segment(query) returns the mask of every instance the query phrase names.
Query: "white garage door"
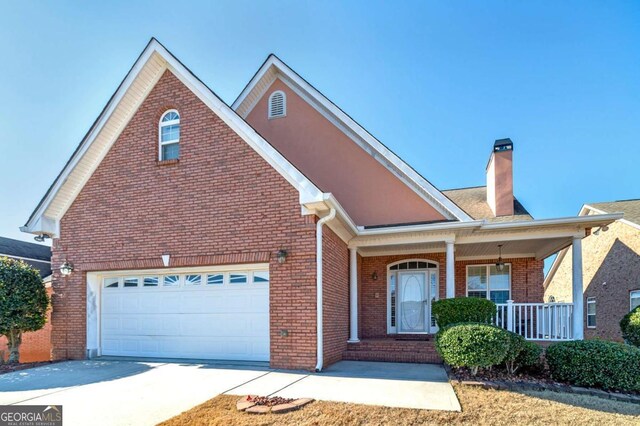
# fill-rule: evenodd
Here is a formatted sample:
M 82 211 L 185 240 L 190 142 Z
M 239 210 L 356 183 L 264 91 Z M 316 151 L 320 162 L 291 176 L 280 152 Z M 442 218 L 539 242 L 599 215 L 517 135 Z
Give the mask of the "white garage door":
M 100 318 L 101 350 L 103 355 L 149 357 L 269 361 L 269 275 L 267 270 L 184 272 L 168 274 L 164 272 L 137 274 L 103 275 Z

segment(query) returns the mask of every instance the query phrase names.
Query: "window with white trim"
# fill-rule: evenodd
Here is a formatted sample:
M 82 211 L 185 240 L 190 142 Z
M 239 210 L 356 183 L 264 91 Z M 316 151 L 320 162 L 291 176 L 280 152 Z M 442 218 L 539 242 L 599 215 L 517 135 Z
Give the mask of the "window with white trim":
M 103 283 L 104 281 L 104 288 L 117 288 L 119 285 L 119 278 L 115 277 L 107 277 L 109 278 L 104 278 Z
M 640 306 L 640 290 L 634 290 L 630 292 L 630 311 L 634 310 L 636 307 Z
M 286 116 L 286 94 L 282 91 L 279 90 L 274 92 L 269 96 L 268 105 L 268 118 L 278 118 Z
M 190 274 L 185 276 L 185 285 L 200 285 L 201 283 L 202 276 L 198 274 Z
M 257 271 L 253 273 L 253 283 L 256 284 L 268 284 L 269 282 L 269 272 L 267 271 Z
M 139 279 L 136 277 L 125 277 L 123 281 L 123 287 L 127 288 L 132 287 L 138 287 Z
M 177 110 L 168 110 L 161 117 L 159 125 L 159 158 L 161 161 L 168 160 L 179 159 L 180 123 L 180 116 Z
M 510 289 L 511 287 L 511 264 L 504 264 L 503 270 L 499 271 L 495 264 L 490 264 L 486 265 L 467 265 L 467 297 L 485 298 L 497 303 L 506 303 L 511 297 Z
M 239 272 L 237 273 L 231 273 L 229 279 L 229 283 L 232 284 L 246 284 L 248 281 L 248 274 L 246 273 Z
M 587 327 L 590 328 L 595 328 L 596 326 L 596 300 L 594 297 L 590 297 L 588 298 L 587 299 L 587 307 L 586 311 L 587 317 Z
M 163 285 L 166 286 L 180 286 L 179 275 L 167 275 L 163 277 Z
M 208 274 L 207 277 L 207 285 L 220 285 L 224 284 L 224 274 L 220 273 L 217 273 L 213 274 Z

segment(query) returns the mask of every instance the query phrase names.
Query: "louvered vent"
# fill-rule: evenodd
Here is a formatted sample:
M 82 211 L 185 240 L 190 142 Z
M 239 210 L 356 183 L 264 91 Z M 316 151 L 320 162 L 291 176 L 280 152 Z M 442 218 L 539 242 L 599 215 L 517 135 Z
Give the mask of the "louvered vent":
M 276 91 L 270 95 L 269 100 L 269 118 L 273 118 L 282 117 L 286 116 L 286 98 L 284 92 L 280 91 Z

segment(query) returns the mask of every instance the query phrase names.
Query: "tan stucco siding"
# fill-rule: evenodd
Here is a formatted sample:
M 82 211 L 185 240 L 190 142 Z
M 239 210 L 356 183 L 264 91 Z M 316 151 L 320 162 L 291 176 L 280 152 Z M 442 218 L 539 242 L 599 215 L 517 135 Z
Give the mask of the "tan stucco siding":
M 377 225 L 442 220 L 445 217 L 384 166 L 279 79 L 277 79 L 265 93 L 248 115 L 247 121 L 294 165 L 323 191 L 332 193 L 346 210 L 357 225 Z M 286 95 L 286 117 L 268 119 L 268 98 L 275 90 L 282 90 Z

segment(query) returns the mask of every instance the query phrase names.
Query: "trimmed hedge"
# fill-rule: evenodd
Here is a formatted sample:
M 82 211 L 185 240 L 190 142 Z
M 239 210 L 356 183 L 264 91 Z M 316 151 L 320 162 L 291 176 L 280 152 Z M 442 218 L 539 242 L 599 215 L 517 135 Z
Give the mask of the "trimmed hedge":
M 584 340 L 557 343 L 550 345 L 546 351 L 546 360 L 553 378 L 560 381 L 568 382 L 577 386 L 598 387 L 607 390 L 630 391 L 640 391 L 640 349 L 620 343 L 596 340 Z
M 432 303 L 432 311 L 437 323 L 438 327 L 442 329 L 452 324 L 465 323 L 481 323 L 488 324 L 492 323 L 492 317 L 496 315 L 496 305 L 492 301 L 481 298 L 476 298 L 465 297 L 459 298 L 441 299 Z
M 540 359 L 542 348 L 538 345 L 532 342 L 527 341 L 522 335 L 507 331 L 506 332 L 510 339 L 510 341 L 504 361 L 507 372 L 513 375 L 519 368 L 529 368 L 534 367 L 540 364 Z
M 452 325 L 441 330 L 436 337 L 436 349 L 447 364 L 456 367 L 469 367 L 475 376 L 479 368 L 487 368 L 501 363 L 505 360 L 511 339 L 508 332 L 501 328 L 492 325 L 479 323 L 465 323 Z
M 623 337 L 626 342 L 635 346 L 640 347 L 640 305 L 632 311 L 627 314 L 623 318 L 620 322 L 620 326 L 622 333 Z

